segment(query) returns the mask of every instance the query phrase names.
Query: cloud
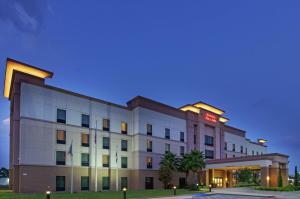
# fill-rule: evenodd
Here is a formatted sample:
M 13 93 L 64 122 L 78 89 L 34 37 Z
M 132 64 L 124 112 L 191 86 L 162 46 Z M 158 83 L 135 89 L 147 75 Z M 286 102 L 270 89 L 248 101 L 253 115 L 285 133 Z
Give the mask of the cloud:
M 44 24 L 44 22 L 45 14 L 48 9 L 47 1 L 45 0 L 28 0 L 24 1 L 20 0 L 1 0 L 0 3 L 0 20 L 4 21 L 11 24 L 17 29 L 21 31 L 33 33 L 40 31 Z
M 5 119 L 2 121 L 2 124 L 5 126 L 9 126 L 10 122 L 10 118 L 9 117 Z

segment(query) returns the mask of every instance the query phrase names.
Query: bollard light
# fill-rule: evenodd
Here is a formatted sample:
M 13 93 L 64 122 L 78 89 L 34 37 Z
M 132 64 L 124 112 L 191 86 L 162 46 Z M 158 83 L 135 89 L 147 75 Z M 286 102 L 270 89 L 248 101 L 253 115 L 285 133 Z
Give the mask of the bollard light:
M 212 190 L 212 186 L 213 185 L 209 184 L 209 192 L 213 191 Z
M 198 183 L 196 184 L 197 190 L 198 192 L 199 189 L 199 184 Z
M 126 199 L 126 195 L 127 189 L 125 186 L 122 190 L 123 190 L 123 199 Z
M 176 193 L 176 186 L 173 186 L 173 189 L 174 193 L 173 193 L 175 197 Z
M 50 191 L 46 191 L 46 199 L 50 199 L 51 193 Z

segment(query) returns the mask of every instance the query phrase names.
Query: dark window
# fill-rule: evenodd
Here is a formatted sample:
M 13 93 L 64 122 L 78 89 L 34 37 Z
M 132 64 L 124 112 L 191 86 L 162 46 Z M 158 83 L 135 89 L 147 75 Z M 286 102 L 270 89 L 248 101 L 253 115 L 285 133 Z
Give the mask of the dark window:
M 128 167 L 127 162 L 128 162 L 128 158 L 126 157 L 121 157 L 121 168 L 127 168 Z
M 89 176 L 81 176 L 81 190 L 89 190 Z
M 194 144 L 198 143 L 197 142 L 197 135 L 196 137 L 197 131 L 197 125 L 194 125 Z
M 103 119 L 103 131 L 110 131 L 110 120 L 108 119 Z
M 212 150 L 205 150 L 205 158 L 210 159 L 214 159 L 214 151 Z
M 65 191 L 65 176 L 56 176 L 56 191 Z
M 233 152 L 235 152 L 235 144 L 233 144 L 232 149 Z
M 61 109 L 57 109 L 57 122 L 60 123 L 66 123 L 66 110 Z
M 171 152 L 170 151 L 170 144 L 166 143 L 165 146 L 165 153 Z
M 127 134 L 127 123 L 125 122 L 121 122 L 121 133 L 123 134 Z
M 224 149 L 227 150 L 227 142 L 225 142 L 225 146 Z
M 145 177 L 145 189 L 153 189 L 154 185 L 153 187 L 153 177 Z
M 185 188 L 186 186 L 186 178 L 182 177 L 180 177 L 179 180 L 179 188 Z
M 89 147 L 89 135 L 87 134 L 81 134 L 81 146 L 88 147 Z
M 214 146 L 214 138 L 211 136 L 205 135 L 205 145 L 210 146 Z
M 184 142 L 184 132 L 180 132 L 180 141 L 183 142 Z
M 81 120 L 82 118 L 81 122 L 81 126 L 84 127 L 90 128 L 89 127 L 89 121 L 90 123 L 89 119 L 89 115 L 83 114 L 82 115 Z
M 235 157 L 234 153 L 233 156 L 234 157 Z
M 252 155 L 254 155 L 254 151 L 252 149 Z
M 56 165 L 65 165 L 65 163 L 66 153 L 63 151 L 56 151 Z
M 226 152 L 225 154 L 225 158 L 229 157 L 228 156 Z
M 121 189 L 126 188 L 128 188 L 128 178 L 126 177 L 121 177 Z
M 248 151 L 246 147 L 245 150 L 245 154 L 248 154 Z
M 259 152 L 257 152 L 256 155 L 259 155 Z
M 109 159 L 109 155 L 102 155 L 102 166 L 105 167 L 109 167 L 109 161 L 110 163 Z
M 152 167 L 152 157 L 147 157 L 146 162 L 148 170 L 149 169 L 153 168 Z
M 152 152 L 152 141 L 151 140 L 147 140 L 147 152 Z
M 89 154 L 87 153 L 82 153 L 81 156 L 81 166 L 89 166 Z
M 66 131 L 62 130 L 57 130 L 56 136 L 57 134 L 56 138 L 57 136 L 57 144 L 65 144 L 66 142 Z
M 194 144 L 196 144 L 196 134 L 194 134 Z
M 243 153 L 243 146 L 240 147 L 240 152 Z
M 185 151 L 185 147 L 184 146 L 180 146 L 180 155 L 183 156 L 184 156 Z
M 105 190 L 109 190 L 110 188 L 110 181 L 109 177 L 102 177 L 102 189 Z
M 127 146 L 128 148 L 127 144 L 128 146 L 128 141 L 126 140 L 121 140 L 121 150 L 123 151 L 127 151 Z
M 151 124 L 147 124 L 147 135 L 152 135 L 152 125 Z
M 170 139 L 170 129 L 166 128 L 165 129 L 165 137 L 166 139 Z
M 109 149 L 110 147 L 110 138 L 108 137 L 103 137 L 103 149 Z

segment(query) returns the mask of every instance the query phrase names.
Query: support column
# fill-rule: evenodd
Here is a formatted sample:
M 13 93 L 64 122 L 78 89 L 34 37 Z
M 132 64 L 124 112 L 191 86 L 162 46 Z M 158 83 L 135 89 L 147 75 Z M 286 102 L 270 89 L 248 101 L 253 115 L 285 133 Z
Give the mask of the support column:
M 270 176 L 269 175 L 269 167 L 267 166 L 263 166 L 265 167 L 261 167 L 261 186 L 269 187 Z
M 206 172 L 205 185 L 208 186 L 209 186 L 210 182 L 209 184 L 210 180 L 209 169 L 207 169 Z
M 227 170 L 222 171 L 224 172 L 223 175 L 223 188 L 227 188 L 228 179 L 227 174 Z
M 281 173 L 283 182 L 283 186 L 287 186 L 288 184 L 288 165 L 287 164 L 283 164 L 281 169 Z
M 227 172 L 228 182 L 228 187 L 232 187 L 233 185 L 233 175 L 232 170 L 228 170 Z

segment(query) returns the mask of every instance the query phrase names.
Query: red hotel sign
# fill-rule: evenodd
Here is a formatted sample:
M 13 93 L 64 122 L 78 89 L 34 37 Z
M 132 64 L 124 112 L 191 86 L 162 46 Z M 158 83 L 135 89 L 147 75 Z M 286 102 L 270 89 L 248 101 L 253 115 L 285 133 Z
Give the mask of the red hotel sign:
M 217 121 L 217 116 L 214 115 L 210 113 L 206 112 L 204 116 L 204 119 L 211 122 L 216 123 Z

